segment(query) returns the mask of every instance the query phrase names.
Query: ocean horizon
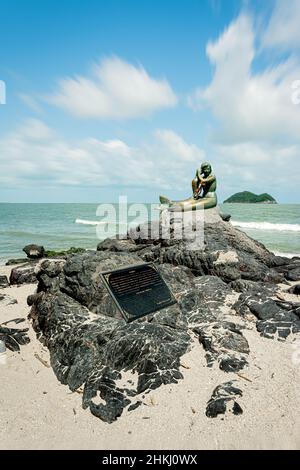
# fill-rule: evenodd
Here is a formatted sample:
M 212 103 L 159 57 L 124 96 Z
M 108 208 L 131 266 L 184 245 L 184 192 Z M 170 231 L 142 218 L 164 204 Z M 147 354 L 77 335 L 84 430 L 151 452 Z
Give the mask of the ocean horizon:
M 98 203 L 0 203 L 0 264 L 4 264 L 8 259 L 24 257 L 22 248 L 28 244 L 33 243 L 42 245 L 47 249 L 59 250 L 74 247 L 80 247 L 88 249 L 95 249 L 98 243 L 105 238 L 114 236 L 118 227 L 114 222 L 106 224 L 106 228 L 102 230 L 100 237 L 97 228 L 101 219 L 97 214 Z M 237 228 L 245 232 L 253 238 L 261 242 L 272 252 L 289 257 L 300 256 L 300 204 L 227 204 L 219 204 L 221 212 L 231 214 L 231 223 Z M 159 211 L 154 209 L 158 204 L 145 203 L 148 213 L 147 217 L 140 216 L 139 222 L 158 218 Z M 114 203 L 113 207 L 118 215 L 118 204 Z M 136 217 L 128 217 L 129 222 L 133 221 Z M 128 203 L 129 208 L 135 203 Z

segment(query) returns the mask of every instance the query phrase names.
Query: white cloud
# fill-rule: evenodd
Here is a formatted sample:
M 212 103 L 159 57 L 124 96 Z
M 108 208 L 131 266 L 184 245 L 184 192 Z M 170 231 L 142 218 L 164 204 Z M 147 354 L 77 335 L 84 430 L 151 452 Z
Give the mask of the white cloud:
M 300 4 L 299 0 L 277 0 L 276 3 L 275 8 L 268 26 L 262 38 L 262 42 L 265 47 L 279 47 L 283 49 L 294 49 L 300 47 L 300 30 L 299 26 L 300 22 Z
M 214 149 L 217 154 L 222 157 L 222 160 L 226 161 L 230 165 L 236 167 L 237 165 L 243 168 L 244 167 L 265 163 L 270 163 L 275 155 L 270 154 L 269 151 L 270 150 L 269 146 L 263 145 L 258 145 L 252 142 L 247 143 L 241 143 L 229 145 L 215 145 Z
M 40 120 L 36 119 L 27 119 L 19 129 L 15 137 L 25 138 L 29 140 L 44 141 L 50 139 L 54 134 L 53 130 Z
M 242 15 L 226 30 L 216 42 L 208 44 L 207 49 L 208 58 L 215 67 L 214 79 L 206 89 L 197 89 L 188 99 L 194 109 L 208 107 L 221 124 L 221 133 L 214 138 L 222 142 L 265 141 L 286 138 L 300 139 L 300 115 L 299 108 L 292 103 L 292 85 L 295 79 L 300 76 L 300 62 L 294 58 L 290 58 L 274 67 L 255 74 L 252 71 L 252 64 L 256 53 L 254 45 L 255 36 L 251 19 L 247 15 Z
M 175 155 L 179 157 L 184 160 L 192 162 L 198 162 L 204 159 L 204 152 L 195 145 L 186 143 L 183 138 L 171 130 L 164 130 L 159 129 L 155 133 L 156 138 L 162 143 L 165 148 Z
M 29 95 L 24 93 L 21 93 L 18 95 L 21 101 L 29 108 L 35 112 L 39 114 L 42 113 L 42 109 L 37 99 L 32 96 Z
M 20 128 L 0 140 L 0 185 L 7 188 L 22 187 L 55 187 L 78 186 L 95 187 L 108 186 L 115 187 L 117 193 L 124 186 L 173 189 L 175 194 L 178 189 L 189 191 L 190 182 L 194 174 L 195 167 L 199 165 L 203 152 L 196 146 L 188 143 L 174 132 L 169 130 L 157 130 L 149 142 L 143 142 L 137 147 L 130 146 L 121 140 L 109 140 L 105 141 L 95 138 L 89 138 L 70 144 L 42 122 L 37 120 L 29 119 Z
M 234 192 L 245 190 L 250 190 L 257 193 L 268 192 L 277 197 L 279 201 L 294 200 L 296 202 L 299 192 L 300 168 L 300 145 L 289 144 L 281 145 L 272 143 L 266 144 L 256 143 L 242 143 L 244 144 L 226 145 L 219 145 L 214 147 L 215 168 L 219 183 L 219 187 L 224 195 L 228 196 Z
M 165 79 L 155 79 L 149 76 L 142 66 L 136 67 L 116 57 L 104 59 L 99 65 L 94 67 L 92 78 L 80 76 L 73 78 L 66 78 L 60 81 L 58 91 L 47 99 L 53 104 L 80 118 L 121 119 L 127 119 L 147 116 L 160 109 L 176 106 L 177 99 L 171 87 Z

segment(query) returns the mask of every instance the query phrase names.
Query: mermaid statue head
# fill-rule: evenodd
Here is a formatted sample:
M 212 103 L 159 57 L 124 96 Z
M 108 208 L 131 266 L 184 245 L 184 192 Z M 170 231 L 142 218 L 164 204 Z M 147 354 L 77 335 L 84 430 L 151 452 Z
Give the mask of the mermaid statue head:
M 202 174 L 206 177 L 210 175 L 212 171 L 212 167 L 211 167 L 210 163 L 206 162 L 203 162 L 201 166 L 201 174 Z
M 204 162 L 200 165 L 202 166 L 197 170 L 197 175 L 198 179 L 201 175 L 204 175 L 204 177 L 208 177 L 211 173 L 212 172 L 212 168 L 209 162 Z

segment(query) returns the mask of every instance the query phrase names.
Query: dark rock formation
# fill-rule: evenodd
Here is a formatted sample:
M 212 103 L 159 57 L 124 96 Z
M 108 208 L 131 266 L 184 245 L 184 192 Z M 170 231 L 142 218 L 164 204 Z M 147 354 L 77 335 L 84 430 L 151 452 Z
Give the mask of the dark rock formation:
M 68 384 L 72 391 L 84 384 L 83 406 L 90 407 L 93 414 L 108 422 L 115 420 L 122 412 L 124 407 L 131 403 L 131 397 L 166 383 L 175 383 L 183 377 L 179 371 L 180 357 L 188 350 L 191 340 L 186 330 L 184 319 L 180 319 L 180 309 L 176 306 L 169 307 L 155 314 L 150 318 L 130 324 L 125 323 L 106 290 L 99 275 L 100 271 L 123 266 L 141 261 L 135 254 L 108 252 L 89 252 L 69 259 L 65 264 L 56 262 L 44 261 L 38 274 L 39 283 L 37 295 L 29 297 L 29 303 L 33 305 L 31 316 L 35 330 L 43 336 L 42 340 L 50 350 L 52 367 L 61 382 Z M 185 268 L 173 268 L 173 266 L 163 266 L 166 278 L 176 271 L 171 281 L 174 290 L 179 299 L 184 287 L 177 278 L 189 278 Z M 122 371 L 132 370 L 138 374 L 138 380 L 134 387 L 124 387 L 117 384 L 122 378 Z M 105 402 L 97 404 L 97 394 Z
M 7 266 L 15 265 L 19 264 L 23 264 L 28 262 L 28 258 L 16 258 L 14 259 L 10 259 L 4 264 Z
M 197 338 L 203 347 L 208 366 L 215 364 L 226 373 L 237 372 L 246 367 L 249 361 L 249 345 L 242 332 L 250 322 L 256 322 L 257 330 L 265 336 L 275 336 L 282 340 L 289 334 L 299 331 L 299 305 L 276 300 L 277 282 L 285 282 L 290 271 L 295 269 L 297 262 L 275 256 L 262 245 L 225 222 L 215 212 L 213 217 L 206 211 L 204 238 L 204 246 L 191 245 L 191 239 L 164 238 L 162 227 L 157 223 L 144 225 L 129 233 L 127 240 L 106 240 L 98 245 L 97 251 L 89 251 L 58 261 L 45 260 L 41 262 L 37 271 L 38 286 L 37 293 L 28 298 L 28 303 L 32 306 L 30 316 L 37 335 L 50 350 L 51 364 L 59 380 L 74 390 L 83 385 L 83 407 L 89 407 L 94 415 L 109 423 L 121 415 L 125 407 L 134 410 L 142 401 L 141 395 L 164 384 L 175 383 L 183 377 L 180 371 L 180 359 L 192 345 L 193 338 Z M 100 272 L 143 262 L 155 262 L 178 303 L 127 325 L 101 281 Z M 233 412 L 238 415 L 242 411 L 235 398 L 243 393 L 229 381 L 215 389 L 207 408 L 207 415 L 212 417 L 224 412 L 229 402 L 233 402 Z M 128 382 L 123 374 L 133 371 L 135 380 Z M 228 309 L 232 317 L 226 318 Z M 152 237 L 155 230 L 158 237 Z M 151 232 L 152 238 L 147 236 Z
M 0 288 L 5 288 L 9 286 L 9 284 L 7 276 L 1 275 L 0 276 Z
M 233 385 L 234 381 L 232 381 L 221 384 L 214 389 L 213 393 L 207 405 L 206 412 L 207 417 L 215 418 L 220 414 L 225 414 L 230 403 L 233 405 L 231 410 L 233 414 L 238 415 L 244 413 L 241 407 L 236 400 L 238 396 L 242 396 L 242 391 L 238 388 Z
M 17 299 L 11 297 L 10 295 L 6 294 L 0 292 L 0 304 L 1 304 L 5 306 L 16 304 L 18 303 Z
M 200 342 L 207 352 L 206 357 L 208 366 L 211 367 L 214 361 L 218 360 L 220 369 L 226 372 L 236 372 L 243 368 L 247 363 L 246 356 L 249 352 L 249 346 L 240 329 L 235 323 L 218 321 L 219 322 L 213 322 L 208 325 L 193 329 L 198 336 Z
M 29 263 L 13 268 L 10 275 L 10 284 L 13 285 L 27 284 L 34 283 L 36 282 L 35 265 L 36 264 Z
M 282 340 L 287 338 L 292 333 L 300 333 L 300 310 L 298 304 L 294 305 L 290 303 L 286 305 L 284 302 L 271 298 L 269 290 L 261 286 L 259 289 L 241 294 L 237 302 L 233 306 L 236 311 L 242 315 L 249 313 L 251 313 L 258 319 L 256 326 L 261 335 L 268 338 L 272 338 L 276 337 Z
M 287 274 L 286 275 L 286 279 L 290 281 L 296 281 L 300 280 L 300 262 L 295 268 L 288 270 Z
M 29 344 L 30 340 L 27 334 L 29 328 L 22 329 L 10 328 L 6 327 L 4 323 L 0 325 L 0 340 L 4 341 L 5 344 L 8 349 L 19 352 L 20 350 L 20 345 L 24 345 Z M 18 323 L 24 319 L 16 319 L 15 322 Z
M 220 215 L 223 221 L 228 222 L 230 221 L 231 217 L 231 215 L 230 214 L 226 214 L 220 213 Z
M 300 284 L 297 284 L 293 286 L 288 289 L 287 292 L 288 292 L 295 295 L 299 296 L 300 294 Z
M 37 283 L 37 277 L 36 273 L 39 269 L 39 264 L 42 260 L 34 261 L 15 267 L 11 270 L 10 279 L 10 285 L 17 285 Z M 57 268 L 52 273 L 48 272 L 48 277 L 44 279 L 46 283 L 48 279 L 57 276 Z M 61 259 L 57 258 L 56 261 L 59 267 L 61 263 L 65 263 L 66 259 Z M 52 266 L 51 261 L 46 259 L 44 262 L 44 266 Z
M 189 241 L 181 240 L 151 239 L 151 233 L 160 233 L 156 223 L 142 225 L 139 231 L 134 231 L 130 234 L 131 240 L 138 244 L 148 245 L 139 252 L 139 256 L 146 261 L 155 261 L 161 263 L 169 263 L 188 267 L 196 275 L 211 275 L 218 276 L 227 283 L 238 279 L 276 283 L 284 281 L 284 274 L 273 267 L 275 256 L 271 253 L 260 243 L 250 238 L 243 232 L 236 229 L 229 223 L 224 222 L 220 217 L 217 223 L 211 222 L 208 215 L 205 221 L 204 242 L 204 249 L 197 250 L 191 249 Z M 286 259 L 286 263 L 291 260 Z
M 40 246 L 35 244 L 31 244 L 24 247 L 23 250 L 26 254 L 28 258 L 33 259 L 39 259 L 43 257 L 45 252 L 45 250 L 43 246 Z
M 294 257 L 296 258 L 290 259 L 285 259 L 285 262 L 279 265 L 275 266 L 275 269 L 284 276 L 286 280 L 293 281 L 300 281 L 300 258 Z M 282 259 L 281 256 L 280 259 Z
M 44 247 L 40 247 L 36 245 L 29 245 L 22 250 L 24 251 L 29 251 L 33 256 L 28 256 L 28 258 L 24 258 L 10 259 L 6 262 L 6 266 L 21 264 L 28 263 L 30 257 L 31 262 L 39 260 L 43 258 L 56 259 L 66 259 L 75 254 L 83 253 L 87 250 L 80 248 L 72 247 L 66 250 L 54 251 L 56 250 L 44 250 Z M 38 248 L 40 253 L 43 252 L 43 256 L 34 256 L 34 254 L 38 252 Z M 38 247 L 32 249 L 30 247 Z
M 136 245 L 132 240 L 124 239 L 112 239 L 108 238 L 98 244 L 97 249 L 99 251 L 123 252 L 135 252 L 139 251 L 145 247 L 142 245 Z

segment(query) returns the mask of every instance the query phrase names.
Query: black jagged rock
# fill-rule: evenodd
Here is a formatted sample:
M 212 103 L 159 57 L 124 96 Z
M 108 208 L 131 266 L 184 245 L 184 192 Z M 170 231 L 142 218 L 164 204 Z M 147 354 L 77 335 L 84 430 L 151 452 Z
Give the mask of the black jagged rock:
M 243 410 L 236 400 L 239 397 L 243 394 L 241 390 L 233 385 L 235 381 L 229 381 L 218 386 L 214 389 L 211 397 L 207 404 L 206 412 L 206 416 L 210 418 L 214 418 L 221 414 L 225 414 L 229 407 L 229 404 L 232 403 L 232 412 L 236 415 L 242 414 Z
M 300 296 L 300 284 L 297 284 L 293 286 L 288 289 L 288 292 L 295 295 Z
M 45 250 L 43 246 L 38 245 L 34 244 L 31 244 L 24 247 L 23 250 L 26 254 L 28 258 L 33 259 L 39 259 L 43 257 L 45 253 Z
M 20 329 L 14 328 L 8 328 L 2 324 L 0 326 L 0 339 L 5 343 L 6 347 L 12 351 L 16 352 L 20 352 L 20 346 L 28 344 L 30 341 L 28 334 L 29 328 Z M 16 323 L 19 322 L 20 319 L 17 319 Z M 10 322 L 5 322 L 5 325 L 8 323 Z
M 16 285 L 27 284 L 36 283 L 37 281 L 35 271 L 35 264 L 36 263 L 32 262 L 31 263 L 27 263 L 12 269 L 9 280 L 11 285 Z
M 7 276 L 1 275 L 0 276 L 0 288 L 5 288 L 9 286 L 9 284 Z
M 292 305 L 288 310 L 285 304 L 281 305 L 281 303 L 271 297 L 270 293 L 271 292 L 261 286 L 257 290 L 249 291 L 242 293 L 238 300 L 234 305 L 235 310 L 243 316 L 246 310 L 254 315 L 258 320 L 256 324 L 257 330 L 261 335 L 267 338 L 273 338 L 276 336 L 278 339 L 285 340 L 290 334 L 299 333 L 299 316 L 297 308 L 293 309 Z
M 99 276 L 100 271 L 142 262 L 135 254 L 108 252 L 87 252 L 64 263 L 44 261 L 38 274 L 38 293 L 28 298 L 32 307 L 30 315 L 34 328 L 50 351 L 52 367 L 59 380 L 74 390 L 83 385 L 84 389 L 83 403 L 96 416 L 107 422 L 111 422 L 119 417 L 134 397 L 145 391 L 157 388 L 163 384 L 176 383 L 183 378 L 180 369 L 180 358 L 190 348 L 191 340 L 187 328 L 178 306 L 174 305 L 133 323 L 127 324 L 116 309 Z M 193 276 L 184 268 L 176 268 L 167 265 L 159 267 L 165 274 L 166 280 L 170 280 L 175 293 L 179 296 L 185 292 L 180 279 L 185 279 L 192 284 Z M 118 385 L 118 381 L 122 379 L 122 371 L 131 371 L 138 374 L 137 385 L 131 387 Z
M 249 344 L 236 324 L 229 322 L 220 321 L 218 322 L 212 322 L 209 324 L 194 328 L 194 332 L 198 335 L 199 341 L 203 346 L 207 353 L 206 357 L 208 364 L 212 365 L 214 361 L 218 362 L 220 369 L 227 371 L 237 371 L 243 368 L 248 364 L 245 356 L 249 355 Z

